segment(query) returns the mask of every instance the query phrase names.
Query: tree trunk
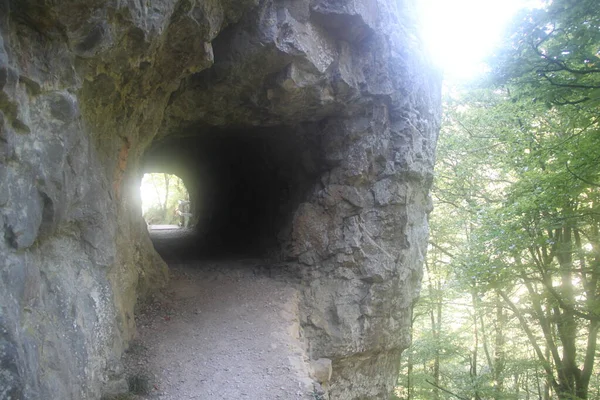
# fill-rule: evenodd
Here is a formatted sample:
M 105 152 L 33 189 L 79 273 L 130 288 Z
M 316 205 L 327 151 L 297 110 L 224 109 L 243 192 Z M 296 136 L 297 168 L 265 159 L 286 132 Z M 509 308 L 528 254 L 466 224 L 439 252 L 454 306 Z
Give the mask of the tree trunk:
M 434 334 L 436 345 L 434 364 L 434 382 L 437 386 L 441 386 L 440 377 L 440 351 L 439 347 L 441 338 L 442 310 L 441 287 L 441 283 L 438 278 L 436 281 L 436 307 L 437 321 L 433 321 L 435 328 Z M 439 390 L 436 389 L 434 400 L 439 399 Z
M 441 288 L 439 279 L 434 282 L 432 272 L 429 268 L 429 264 L 427 263 L 424 265 L 427 269 L 429 297 L 430 297 L 431 305 L 429 312 L 430 314 L 431 330 L 435 345 L 433 365 L 433 378 L 434 382 L 433 395 L 433 400 L 439 400 L 440 396 L 440 354 L 439 350 L 442 308 L 442 302 L 440 298 Z
M 494 387 L 494 399 L 499 400 L 502 396 L 504 389 L 504 382 L 503 377 L 505 362 L 505 358 L 504 345 L 505 341 L 503 328 L 506 322 L 505 316 L 501 299 L 499 295 L 496 295 L 495 303 L 496 313 L 496 324 L 495 347 L 493 371 L 495 384 Z M 518 381 L 514 383 L 518 384 Z
M 580 385 L 580 371 L 577 366 L 577 346 L 576 342 L 578 325 L 572 310 L 575 306 L 575 299 L 573 283 L 573 263 L 572 254 L 573 250 L 572 241 L 572 228 L 567 226 L 562 229 L 556 255 L 559 265 L 561 281 L 560 294 L 564 307 L 554 306 L 554 317 L 557 321 L 557 328 L 558 334 L 562 347 L 562 366 L 558 369 L 559 385 L 559 390 L 558 397 L 562 399 L 571 399 L 576 396 Z M 581 399 L 587 398 L 587 395 Z
M 162 205 L 163 215 L 164 213 L 164 220 L 166 224 L 169 220 L 169 217 L 167 208 L 168 206 L 169 190 L 169 186 L 170 176 L 167 174 L 163 174 L 164 181 L 165 187 L 165 194 L 164 201 Z
M 407 392 L 407 400 L 411 400 L 412 398 L 412 380 L 411 382 L 413 372 L 412 353 L 409 348 L 407 362 L 407 378 L 406 382 Z
M 413 365 L 413 353 L 411 347 L 406 351 L 408 352 L 407 357 L 407 376 L 406 381 L 407 395 L 406 400 L 412 400 L 412 387 Z M 414 311 L 414 306 L 413 308 L 411 318 L 411 332 L 413 332 L 415 318 Z
M 546 375 L 546 378 L 544 382 L 544 387 L 543 400 L 550 400 L 551 398 L 551 389 L 552 385 L 551 378 L 550 376 Z M 546 354 L 546 360 L 550 360 L 550 351 L 547 347 L 546 351 L 545 356 Z
M 478 392 L 476 381 L 478 376 L 478 358 L 479 336 L 478 325 L 477 321 L 478 307 L 479 309 L 478 302 L 477 291 L 475 287 L 473 287 L 471 295 L 472 295 L 473 313 L 473 341 L 472 356 L 471 367 L 470 371 L 471 379 L 474 385 L 474 396 L 475 400 L 480 400 L 480 396 Z

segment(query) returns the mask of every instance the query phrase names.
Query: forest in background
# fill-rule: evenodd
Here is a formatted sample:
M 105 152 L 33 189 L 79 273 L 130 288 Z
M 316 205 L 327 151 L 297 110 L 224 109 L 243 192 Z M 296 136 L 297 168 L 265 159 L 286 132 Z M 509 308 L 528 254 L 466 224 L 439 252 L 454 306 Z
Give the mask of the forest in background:
M 179 200 L 189 201 L 189 194 L 183 182 L 178 176 L 164 173 L 148 173 L 143 176 L 140 189 L 142 204 L 142 213 L 145 220 L 149 225 L 175 225 L 180 222 L 180 218 L 176 213 L 177 206 Z
M 600 311 L 600 8 L 596 0 L 546 0 L 543 7 L 521 13 L 507 33 L 504 45 L 488 62 L 492 69 L 485 80 L 462 88 L 449 88 L 445 96 L 443 124 L 439 143 L 433 193 L 435 209 L 430 217 L 431 235 L 420 299 L 413 311 L 413 346 L 403 353 L 397 396 L 402 399 L 544 399 L 600 399 L 600 356 L 597 344 Z

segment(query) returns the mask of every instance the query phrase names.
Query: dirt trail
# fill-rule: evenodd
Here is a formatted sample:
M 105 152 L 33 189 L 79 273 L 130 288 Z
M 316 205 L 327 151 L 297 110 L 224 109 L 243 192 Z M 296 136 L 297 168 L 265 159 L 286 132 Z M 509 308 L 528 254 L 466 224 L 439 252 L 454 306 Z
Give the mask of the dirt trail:
M 291 286 L 260 275 L 251 261 L 219 262 L 170 265 L 171 279 L 168 289 L 140 313 L 137 320 L 139 336 L 126 357 L 127 370 L 135 376 L 151 377 L 146 384 L 151 393 L 141 398 L 154 399 L 255 399 L 259 400 L 282 399 L 314 399 L 312 381 L 308 375 L 304 352 L 298 337 L 297 309 L 298 305 L 298 291 Z

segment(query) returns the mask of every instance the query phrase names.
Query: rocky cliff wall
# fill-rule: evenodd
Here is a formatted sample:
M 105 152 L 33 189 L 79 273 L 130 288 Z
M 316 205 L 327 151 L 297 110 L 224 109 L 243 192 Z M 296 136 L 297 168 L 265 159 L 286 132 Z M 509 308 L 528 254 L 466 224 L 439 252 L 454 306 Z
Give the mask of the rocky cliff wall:
M 311 358 L 333 360 L 333 376 L 328 388 L 332 399 L 385 399 L 396 379 L 399 352 L 409 344 L 410 308 L 418 292 L 427 235 L 428 190 L 431 180 L 439 116 L 439 80 L 425 57 L 414 21 L 413 2 L 385 0 L 353 1 L 310 0 L 279 1 L 99 0 L 0 0 L 0 236 L 0 398 L 52 399 L 94 399 L 123 388 L 120 356 L 135 331 L 133 315 L 136 303 L 165 283 L 167 270 L 148 240 L 137 194 L 143 154 L 152 145 L 169 137 L 211 134 L 236 129 L 278 129 L 278 135 L 299 135 L 314 144 L 303 162 L 302 192 L 295 194 L 277 229 L 278 261 L 300 272 L 304 288 L 302 327 Z

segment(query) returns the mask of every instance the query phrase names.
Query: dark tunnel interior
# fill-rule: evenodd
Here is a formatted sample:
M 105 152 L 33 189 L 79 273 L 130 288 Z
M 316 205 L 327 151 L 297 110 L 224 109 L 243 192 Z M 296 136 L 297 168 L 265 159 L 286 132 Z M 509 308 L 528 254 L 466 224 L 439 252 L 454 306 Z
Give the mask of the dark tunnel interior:
M 175 174 L 182 178 L 190 193 L 193 228 L 189 230 L 151 236 L 158 252 L 166 261 L 208 258 L 246 257 L 263 257 L 277 253 L 289 233 L 293 212 L 308 194 L 320 175 L 317 136 L 309 131 L 283 127 L 258 129 L 212 130 L 197 132 L 193 135 L 167 138 L 153 145 L 145 154 L 143 172 L 159 172 Z

